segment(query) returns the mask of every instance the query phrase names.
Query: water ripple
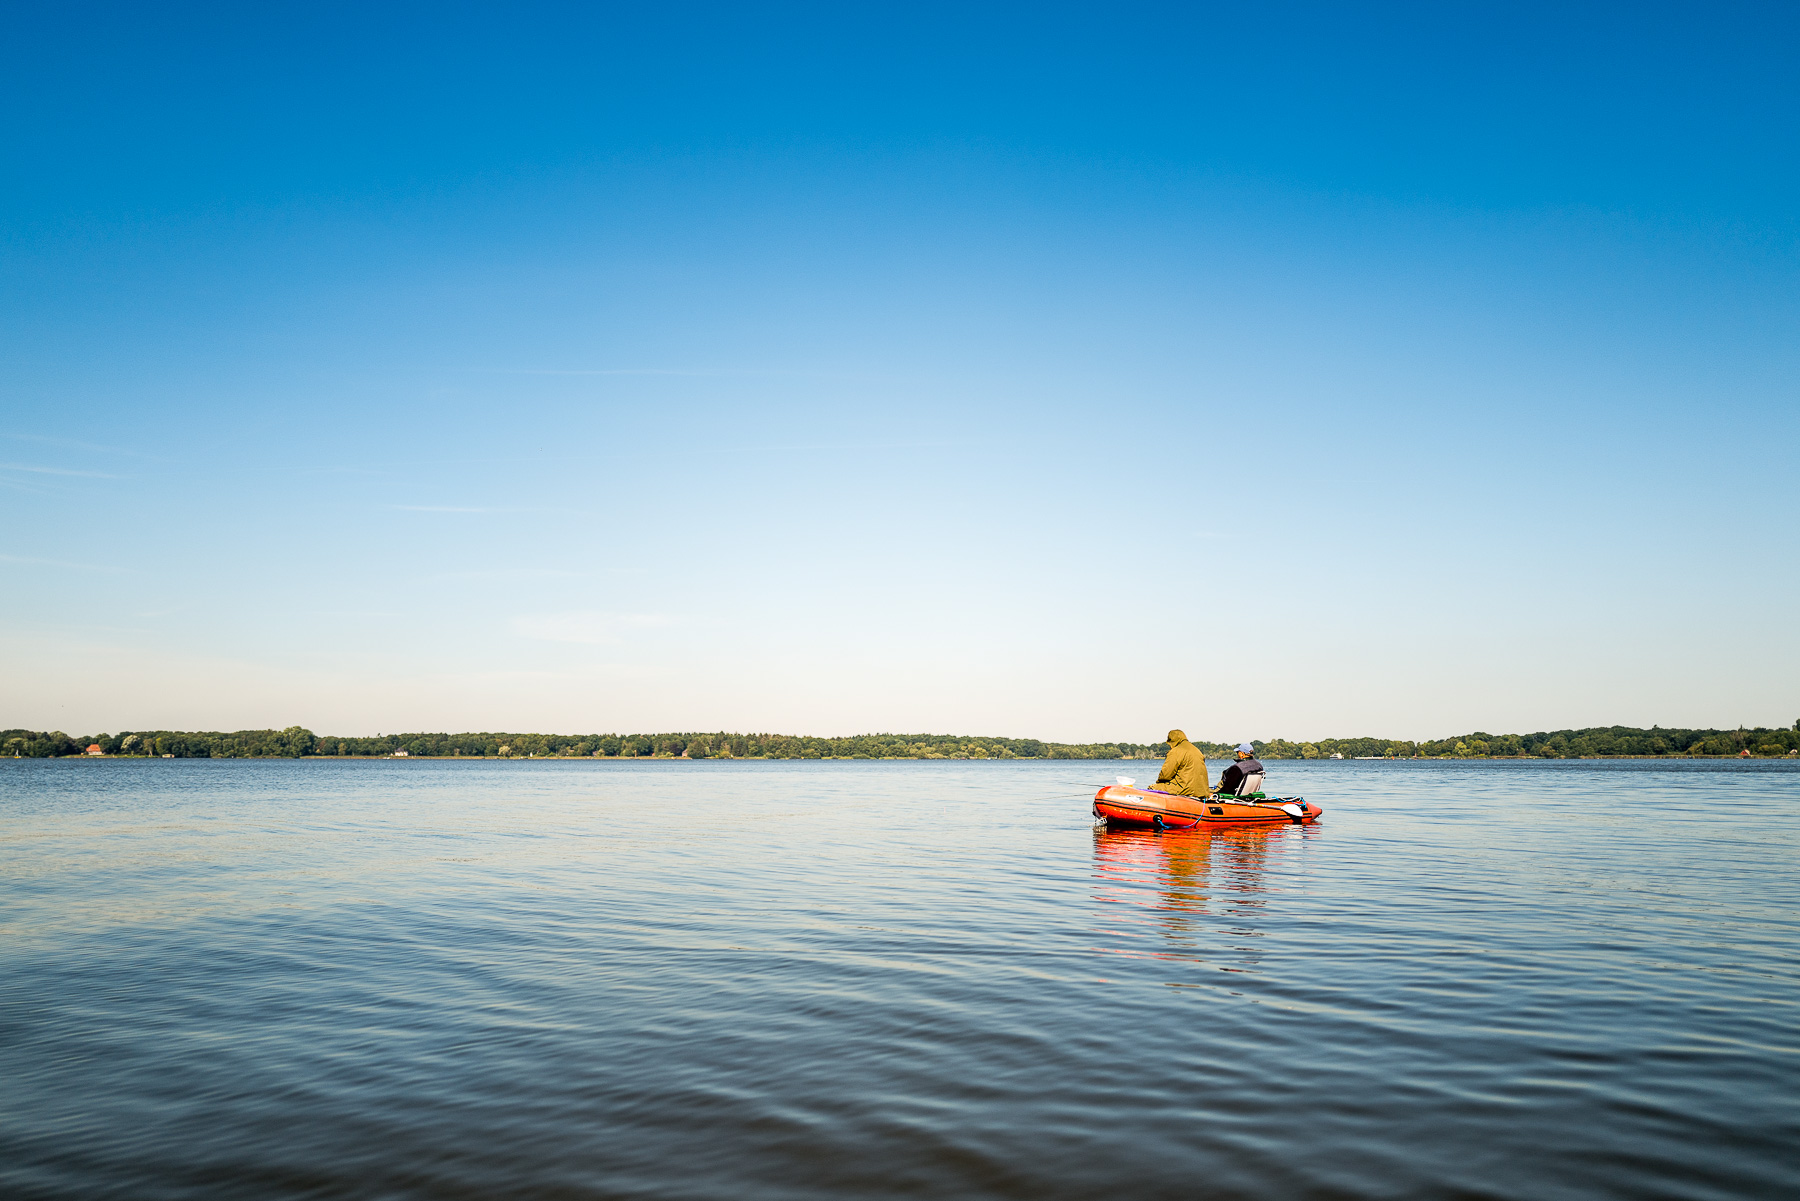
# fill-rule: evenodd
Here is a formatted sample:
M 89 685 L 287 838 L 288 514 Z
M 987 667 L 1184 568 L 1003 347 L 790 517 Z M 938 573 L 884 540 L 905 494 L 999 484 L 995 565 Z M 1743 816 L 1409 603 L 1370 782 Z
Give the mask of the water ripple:
M 1096 831 L 1064 780 L 1088 767 L 1064 763 L 512 763 L 0 762 L 0 1184 L 14 1197 L 837 1197 L 1746 1197 L 1800 1192 L 1791 1147 L 1800 1142 L 1800 887 L 1795 828 L 1800 771 L 1781 763 L 1282 763 L 1278 782 L 1326 806 L 1319 826 L 1161 834 Z

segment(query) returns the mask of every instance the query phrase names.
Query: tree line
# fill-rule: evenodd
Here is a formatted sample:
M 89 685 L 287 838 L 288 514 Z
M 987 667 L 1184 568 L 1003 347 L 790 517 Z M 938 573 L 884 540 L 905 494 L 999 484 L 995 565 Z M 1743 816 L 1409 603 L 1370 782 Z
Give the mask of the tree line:
M 39 758 L 82 755 L 93 745 L 106 755 L 188 758 L 266 758 L 407 756 L 471 758 L 1043 759 L 1139 759 L 1163 757 L 1168 744 L 1103 743 L 1073 744 L 1027 739 L 919 734 L 875 734 L 830 739 L 774 734 L 698 733 L 561 735 L 528 733 L 405 733 L 370 737 L 320 736 L 294 725 L 285 729 L 224 732 L 140 731 L 72 737 L 59 731 L 0 730 L 0 753 L 7 757 Z M 1610 727 L 1503 735 L 1476 732 L 1427 742 L 1357 737 L 1298 742 L 1281 739 L 1251 742 L 1261 759 L 1382 758 L 1549 758 L 1786 756 L 1800 753 L 1800 723 L 1792 729 L 1740 728 L 1736 730 Z M 1210 759 L 1230 758 L 1234 744 L 1194 740 Z
M 0 731 L 0 752 L 9 757 L 50 757 L 86 754 L 88 746 L 98 746 L 103 754 L 217 758 L 389 756 L 393 755 L 489 758 L 597 758 L 948 759 L 1112 759 L 1158 757 L 1167 749 L 1153 744 L 1113 743 L 1069 744 L 1027 739 L 922 734 L 908 735 L 872 734 L 838 739 L 774 734 L 688 733 L 559 735 L 531 733 L 404 733 L 371 737 L 319 736 L 299 726 L 285 729 L 208 732 L 150 731 L 71 737 L 61 732 Z
M 1741 728 L 1734 730 L 1663 728 L 1655 725 L 1649 729 L 1618 726 L 1499 735 L 1479 731 L 1437 740 L 1411 741 L 1370 738 L 1326 739 L 1315 743 L 1280 740 L 1253 743 L 1264 759 L 1311 759 L 1332 757 L 1429 758 L 1539 758 L 1562 759 L 1632 757 L 1739 757 L 1746 751 L 1753 757 L 1781 757 L 1800 752 L 1800 720 L 1791 729 Z

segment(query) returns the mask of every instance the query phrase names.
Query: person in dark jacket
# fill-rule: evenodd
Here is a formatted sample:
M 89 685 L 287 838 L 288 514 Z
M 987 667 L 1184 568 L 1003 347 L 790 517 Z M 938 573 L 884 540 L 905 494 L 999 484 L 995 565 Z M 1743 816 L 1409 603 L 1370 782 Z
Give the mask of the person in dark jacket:
M 1222 774 L 1217 791 L 1218 795 L 1238 795 L 1246 777 L 1253 774 L 1260 775 L 1265 772 L 1264 766 L 1255 756 L 1254 748 L 1248 743 L 1241 743 L 1236 747 L 1235 762 L 1228 766 Z

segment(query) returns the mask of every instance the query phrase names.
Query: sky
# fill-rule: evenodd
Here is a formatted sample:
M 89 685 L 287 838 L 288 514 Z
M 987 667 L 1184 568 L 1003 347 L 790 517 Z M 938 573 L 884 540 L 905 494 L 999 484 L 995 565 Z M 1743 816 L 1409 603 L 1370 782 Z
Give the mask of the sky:
M 307 728 L 341 735 L 409 730 L 919 732 L 1154 742 L 1172 725 L 1209 740 L 1523 732 L 1590 725 L 1787 726 L 1800 717 L 1800 428 L 1800 10 L 1785 5 L 312 5 L 10 5 L 0 17 L 0 529 L 0 726 L 63 730 Z

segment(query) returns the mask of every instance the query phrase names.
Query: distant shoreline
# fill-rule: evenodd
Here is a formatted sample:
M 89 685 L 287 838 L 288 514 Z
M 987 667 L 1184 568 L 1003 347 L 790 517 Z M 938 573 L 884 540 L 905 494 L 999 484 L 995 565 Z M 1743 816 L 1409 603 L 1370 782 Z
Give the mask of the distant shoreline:
M 698 732 L 567 734 L 519 732 L 403 732 L 365 736 L 318 735 L 302 726 L 274 730 L 198 731 L 151 730 L 73 737 L 61 731 L 0 730 L 0 757 L 290 758 L 569 759 L 652 761 L 684 759 L 930 761 L 1000 760 L 1129 761 L 1161 760 L 1169 744 L 1114 741 L 1071 743 L 1016 737 L 885 733 L 827 737 L 766 733 Z M 1726 759 L 1800 756 L 1800 723 L 1789 729 L 1697 729 L 1605 727 L 1497 735 L 1482 731 L 1425 741 L 1373 737 L 1249 740 L 1257 756 L 1265 761 L 1316 760 Z M 1211 760 L 1229 760 L 1238 743 L 1191 740 Z
M 1094 759 L 1035 759 L 957 756 L 916 757 L 912 756 L 714 756 L 700 759 L 670 755 L 636 756 L 515 755 L 511 756 L 383 754 L 365 755 L 264 755 L 196 756 L 78 753 L 69 755 L 36 757 L 84 761 L 145 761 L 178 760 L 333 762 L 417 761 L 475 763 L 593 763 L 614 764 L 740 762 L 1026 763 L 1160 763 L 1162 757 Z M 1311 760 L 1269 757 L 1272 762 L 1369 763 L 1443 762 L 1486 763 L 1551 763 L 1629 761 L 1689 761 L 1756 762 L 1800 760 L 1800 755 L 1791 753 L 1784 755 L 1596 755 L 1553 757 L 1529 755 L 1499 756 L 1441 755 L 1437 756 L 1320 758 Z M 28 760 L 29 756 L 0 756 L 0 760 Z M 1209 756 L 1209 761 L 1225 762 L 1225 756 Z

